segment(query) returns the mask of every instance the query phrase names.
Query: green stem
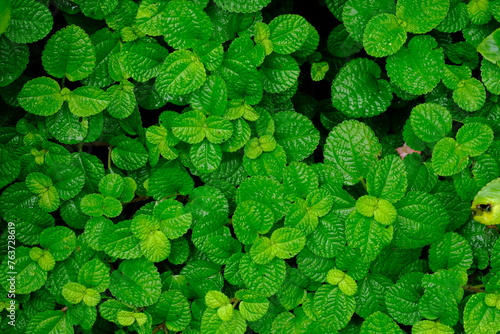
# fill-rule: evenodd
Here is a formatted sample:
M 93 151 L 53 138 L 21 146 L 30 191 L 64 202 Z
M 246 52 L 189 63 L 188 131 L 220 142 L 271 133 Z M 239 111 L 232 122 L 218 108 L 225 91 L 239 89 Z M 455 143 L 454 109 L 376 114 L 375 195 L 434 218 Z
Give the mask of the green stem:
M 367 186 L 366 182 L 364 178 L 361 178 L 360 181 L 363 186 L 365 190 L 367 190 Z
M 107 165 L 108 168 L 111 173 L 114 173 L 111 167 L 111 157 L 112 147 L 110 146 L 108 146 L 108 150 Z

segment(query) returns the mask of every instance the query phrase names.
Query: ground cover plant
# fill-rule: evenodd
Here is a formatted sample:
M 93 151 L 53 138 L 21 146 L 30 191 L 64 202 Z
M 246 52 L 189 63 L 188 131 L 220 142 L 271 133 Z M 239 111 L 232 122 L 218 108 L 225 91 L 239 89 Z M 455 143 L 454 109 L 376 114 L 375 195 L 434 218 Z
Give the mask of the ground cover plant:
M 447 333 L 492 334 L 500 332 L 500 184 L 500 51 L 500 0 L 330 0 L 301 2 L 284 0 L 13 0 L 0 2 L 0 246 L 1 333 L 171 333 L 202 334 L 273 333 Z

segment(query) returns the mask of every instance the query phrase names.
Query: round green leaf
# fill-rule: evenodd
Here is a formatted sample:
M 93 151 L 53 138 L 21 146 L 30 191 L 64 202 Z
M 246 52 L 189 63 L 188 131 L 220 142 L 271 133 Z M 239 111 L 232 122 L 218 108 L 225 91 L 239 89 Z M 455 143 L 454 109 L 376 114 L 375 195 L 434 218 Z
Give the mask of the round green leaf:
M 119 168 L 127 170 L 135 170 L 145 166 L 148 160 L 148 154 L 146 150 L 143 145 L 136 140 L 123 136 L 112 139 L 114 140 L 110 143 L 114 146 L 111 153 L 111 158 L 114 164 Z
M 406 191 L 408 180 L 406 170 L 403 161 L 398 157 L 394 155 L 390 155 L 383 158 L 377 162 L 376 168 L 372 168 L 367 175 L 366 181 L 368 194 L 380 198 L 387 200 L 392 203 L 399 201 L 404 195 Z
M 69 302 L 73 304 L 77 304 L 81 302 L 82 301 L 85 294 L 86 288 L 86 287 L 81 284 L 74 282 L 67 282 L 63 287 L 62 292 L 61 292 L 64 298 Z
M 327 138 L 324 151 L 325 161 L 337 167 L 340 171 L 344 179 L 344 184 L 355 184 L 365 177 L 369 170 L 372 167 L 381 151 L 381 146 L 371 129 L 365 124 L 355 120 L 347 120 L 334 127 Z
M 159 300 L 161 291 L 161 282 L 158 270 L 153 263 L 143 258 L 126 260 L 121 263 L 118 269 L 111 274 L 111 279 L 109 289 L 114 296 L 119 300 L 135 307 L 142 307 L 151 305 Z
M 475 78 L 470 78 L 459 83 L 458 89 L 454 90 L 453 95 L 453 99 L 457 104 L 461 108 L 467 111 L 476 111 L 480 109 L 484 104 L 486 100 L 486 93 L 485 89 L 483 85 L 480 81 Z
M 437 322 L 427 320 L 423 320 L 418 322 L 413 325 L 412 329 L 412 333 L 417 334 L 453 334 L 454 332 L 453 328 L 452 328 L 441 323 L 436 321 Z
M 42 60 L 45 70 L 51 75 L 58 78 L 67 77 L 70 81 L 75 81 L 83 79 L 90 75 L 95 67 L 96 59 L 95 50 L 90 38 L 83 29 L 75 25 L 70 25 L 56 32 L 48 41 L 42 53 Z
M 328 51 L 334 56 L 339 57 L 348 57 L 354 55 L 362 49 L 363 45 L 359 42 L 354 39 L 352 35 L 348 32 L 343 24 L 340 24 L 331 31 L 328 37 L 327 42 Z
M 144 37 L 133 41 L 124 43 L 120 52 L 120 60 L 124 67 L 125 71 L 129 73 L 132 78 L 137 81 L 142 82 L 146 81 L 158 75 L 162 64 L 169 52 L 153 38 L 149 37 Z
M 189 152 L 190 159 L 196 169 L 201 173 L 209 173 L 217 169 L 220 165 L 222 158 L 222 154 L 221 149 L 219 145 L 214 144 L 207 140 L 203 140 L 202 142 L 192 145 Z
M 456 136 L 456 140 L 458 144 L 461 151 L 465 154 L 471 156 L 477 156 L 483 154 L 489 147 L 493 141 L 494 135 L 492 129 L 488 125 L 474 122 L 472 122 L 463 125 L 458 131 Z
M 114 85 L 108 88 L 107 92 L 109 99 L 109 104 L 107 107 L 107 111 L 111 116 L 115 118 L 122 119 L 126 118 L 132 114 L 135 109 L 137 105 L 136 98 L 134 94 L 134 85 L 127 81 L 123 81 L 118 85 Z
M 452 118 L 450 112 L 444 107 L 435 103 L 422 103 L 413 108 L 410 117 L 410 123 L 414 133 L 420 139 L 426 142 L 431 143 L 435 142 L 446 136 L 451 131 L 452 123 Z
M 184 330 L 191 320 L 191 312 L 190 305 L 186 297 L 182 293 L 181 291 L 172 289 L 173 290 L 165 291 L 161 294 L 159 301 L 146 309 L 154 318 L 165 319 L 165 323 L 168 329 L 172 331 L 180 331 Z
M 88 86 L 81 86 L 72 91 L 69 96 L 69 100 L 68 105 L 71 112 L 77 116 L 84 117 L 92 116 L 101 112 L 108 106 L 110 99 L 108 93 L 96 87 Z
M 419 95 L 427 93 L 433 90 L 442 78 L 444 66 L 444 60 L 443 51 L 437 48 L 438 44 L 434 38 L 428 35 L 412 37 L 407 47 L 402 46 L 398 52 L 388 57 L 386 67 L 387 71 L 392 83 L 396 84 L 405 91 L 412 94 Z
M 464 2 L 450 1 L 450 8 L 446 16 L 436 28 L 436 30 L 448 33 L 453 33 L 464 29 L 469 24 L 469 20 L 467 10 L 467 6 Z
M 49 131 L 59 142 L 70 145 L 80 143 L 87 136 L 88 126 L 88 119 L 83 120 L 69 111 L 67 104 L 64 104 L 58 112 L 46 118 L 46 124 Z
M 389 315 L 398 322 L 405 325 L 412 325 L 422 318 L 418 310 L 418 303 L 420 298 L 423 293 L 423 289 L 421 282 L 423 275 L 422 273 L 417 272 L 411 273 L 401 277 L 395 285 L 389 288 L 385 296 L 385 301 Z
M 287 14 L 283 15 L 276 16 L 269 24 L 270 34 L 270 39 L 276 53 L 285 54 L 289 54 L 298 50 L 305 42 L 308 36 L 307 32 L 311 25 L 302 16 L 294 14 Z
M 78 273 L 78 282 L 88 288 L 91 288 L 98 292 L 104 292 L 108 288 L 110 280 L 110 269 L 100 260 L 95 258 L 85 263 L 80 269 Z
M 467 5 L 467 12 L 470 19 L 472 23 L 478 25 L 482 25 L 487 23 L 491 20 L 492 16 L 490 5 L 490 1 L 480 0 L 471 0 Z
M 260 234 L 264 234 L 268 232 L 274 223 L 274 217 L 271 209 L 264 204 L 252 200 L 248 200 L 238 204 L 232 218 L 234 230 L 239 241 L 246 245 L 251 244 L 255 241 Z
M 188 94 L 196 90 L 202 86 L 206 78 L 206 74 L 204 66 L 196 55 L 190 51 L 186 50 L 178 50 L 168 55 L 156 80 L 155 86 L 158 92 L 162 96 L 167 96 L 171 95 L 176 96 Z
M 53 79 L 46 77 L 38 77 L 27 82 L 19 93 L 17 98 L 21 106 L 27 111 L 36 115 L 43 116 L 49 116 L 55 114 L 61 107 L 64 101 L 59 84 Z
M 299 229 L 287 227 L 283 227 L 276 230 L 272 233 L 271 238 L 270 237 L 274 255 L 282 259 L 288 259 L 293 257 L 297 254 L 304 248 L 306 240 L 304 233 Z
M 120 40 L 120 35 L 118 31 L 112 31 L 108 29 L 102 29 L 89 36 L 95 48 L 96 54 L 96 65 L 93 72 L 86 78 L 82 81 L 85 85 L 103 87 L 111 85 L 114 81 L 111 77 L 108 69 L 109 61 L 112 55 L 116 55 L 120 50 L 121 43 Z
M 197 110 L 191 110 L 187 112 L 182 114 L 173 121 L 172 128 L 172 132 L 177 138 L 190 144 L 196 144 L 200 142 L 205 138 L 206 134 L 206 120 L 205 116 L 201 111 Z
M 290 88 L 296 83 L 300 70 L 298 65 L 294 58 L 288 55 L 271 54 L 265 58 L 264 62 L 260 68 L 260 72 L 262 76 L 262 82 L 264 90 L 270 93 L 280 93 Z
M 156 204 L 153 210 L 153 214 L 159 221 L 161 231 L 164 232 L 167 237 L 171 239 L 175 239 L 180 237 L 186 233 L 191 226 L 192 220 L 192 214 L 185 212 L 184 207 L 178 202 L 172 199 L 167 200 L 164 200 Z
M 193 109 L 198 109 L 204 112 L 205 114 L 221 116 L 225 113 L 227 104 L 228 95 L 225 81 L 220 76 L 209 75 L 203 86 L 191 94 L 190 100 L 190 104 Z
M 430 3 L 419 0 L 402 0 L 397 2 L 396 9 L 396 14 L 398 18 L 402 20 L 406 31 L 417 34 L 422 34 L 430 31 L 440 24 L 447 15 L 450 4 L 450 0 L 437 0 Z
M 17 43 L 31 43 L 40 40 L 48 34 L 52 28 L 53 22 L 52 14 L 46 6 L 34 0 L 11 0 L 12 6 L 10 14 L 10 22 L 5 33 L 10 40 Z
M 395 1 L 361 0 L 348 0 L 343 7 L 342 16 L 340 20 L 345 24 L 347 31 L 351 34 L 353 39 L 360 42 L 363 41 L 363 36 L 367 23 L 375 16 L 379 14 L 386 13 L 393 14 L 395 11 Z M 342 10 L 342 6 L 338 7 Z
M 279 112 L 272 115 L 276 127 L 274 137 L 279 145 L 282 146 L 286 153 L 288 162 L 300 161 L 311 155 L 319 144 L 319 132 L 311 121 L 305 116 L 299 113 L 291 111 L 286 111 L 284 112 Z
M 383 13 L 375 16 L 370 20 L 366 26 L 363 37 L 363 44 L 367 54 L 377 57 L 384 57 L 396 53 L 406 41 L 406 32 L 397 17 L 392 14 Z
M 243 280 L 250 290 L 255 291 L 255 292 L 267 297 L 273 295 L 278 291 L 284 280 L 286 272 L 286 267 L 285 262 L 281 259 L 275 258 L 267 264 L 261 265 L 254 262 L 249 255 L 244 255 L 240 261 L 240 274 Z
M 472 294 L 470 299 L 468 300 L 464 310 L 463 319 L 464 328 L 467 333 L 476 334 L 492 334 L 497 333 L 500 329 L 500 322 L 498 321 L 499 311 L 496 309 L 487 305 L 485 301 L 487 294 L 483 293 Z
M 433 150 L 432 164 L 435 174 L 443 176 L 450 176 L 461 172 L 467 165 L 469 160 L 466 152 L 461 149 L 460 146 L 453 138 L 445 137 L 438 141 Z
M 231 122 L 218 116 L 209 116 L 206 120 L 206 125 L 204 128 L 207 140 L 214 144 L 221 144 L 232 136 L 233 131 L 233 127 Z
M 99 185 L 99 190 L 102 195 L 117 198 L 120 196 L 124 189 L 124 183 L 123 179 L 120 175 L 116 174 L 108 174 L 100 180 Z
M 56 226 L 45 229 L 40 236 L 40 245 L 48 250 L 53 256 L 56 261 L 60 261 L 64 260 L 69 257 L 76 247 L 76 236 L 74 232 L 70 229 L 66 227 L 62 226 Z
M 350 117 L 368 117 L 375 116 L 385 111 L 390 105 L 392 98 L 392 91 L 389 84 L 386 80 L 380 79 L 381 71 L 379 67 L 374 61 L 364 58 L 357 58 L 350 61 L 343 67 L 342 67 L 332 83 L 331 92 L 333 106 L 345 114 Z

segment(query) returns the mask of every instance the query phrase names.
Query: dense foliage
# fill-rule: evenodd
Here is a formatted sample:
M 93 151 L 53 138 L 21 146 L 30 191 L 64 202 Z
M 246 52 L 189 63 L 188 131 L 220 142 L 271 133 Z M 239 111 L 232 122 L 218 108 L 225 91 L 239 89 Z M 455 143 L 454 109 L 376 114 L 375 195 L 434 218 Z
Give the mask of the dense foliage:
M 0 211 L 1 220 L 0 331 L 7 333 L 170 333 L 201 334 L 438 333 L 494 334 L 500 331 L 500 240 L 497 225 L 500 221 L 500 188 L 490 183 L 472 205 L 478 222 L 471 215 L 471 204 L 478 191 L 500 175 L 500 0 L 331 0 L 315 1 L 261 0 L 12 0 L 0 2 Z

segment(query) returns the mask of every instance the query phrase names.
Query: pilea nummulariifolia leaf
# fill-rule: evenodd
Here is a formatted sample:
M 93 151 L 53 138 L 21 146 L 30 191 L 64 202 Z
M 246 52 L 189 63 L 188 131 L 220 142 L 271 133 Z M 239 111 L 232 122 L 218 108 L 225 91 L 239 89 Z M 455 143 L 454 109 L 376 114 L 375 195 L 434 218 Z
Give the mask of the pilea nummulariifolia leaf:
M 500 331 L 500 51 L 500 0 L 314 0 L 310 1 L 272 0 L 0 0 L 0 332 L 17 334 L 80 333 L 290 334 L 351 333 L 443 333 L 494 334 Z

